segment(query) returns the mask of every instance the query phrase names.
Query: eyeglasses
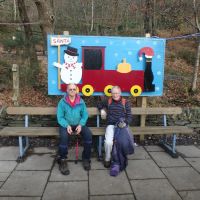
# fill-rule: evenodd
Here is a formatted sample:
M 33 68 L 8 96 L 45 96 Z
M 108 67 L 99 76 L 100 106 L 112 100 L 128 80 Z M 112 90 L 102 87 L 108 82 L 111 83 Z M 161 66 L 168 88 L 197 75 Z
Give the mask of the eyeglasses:
M 73 89 L 69 89 L 69 91 L 76 91 L 76 89 L 74 87 Z
M 112 93 L 110 94 L 115 95 L 119 94 L 121 93 Z

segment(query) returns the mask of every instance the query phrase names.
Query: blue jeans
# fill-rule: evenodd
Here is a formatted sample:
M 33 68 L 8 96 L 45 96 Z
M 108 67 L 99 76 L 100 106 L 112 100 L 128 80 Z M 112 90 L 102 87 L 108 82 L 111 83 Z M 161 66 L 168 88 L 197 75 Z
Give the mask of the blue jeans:
M 82 155 L 82 159 L 90 160 L 91 156 L 92 138 L 92 134 L 90 130 L 87 126 L 82 126 L 82 128 L 80 134 L 82 136 L 83 140 L 83 147 L 84 147 Z M 68 147 L 69 135 L 67 132 L 67 128 L 60 126 L 59 129 L 60 140 L 59 143 L 59 154 L 61 159 L 63 159 L 67 158 L 68 151 Z M 72 130 L 75 130 L 73 129 L 77 126 L 72 126 Z

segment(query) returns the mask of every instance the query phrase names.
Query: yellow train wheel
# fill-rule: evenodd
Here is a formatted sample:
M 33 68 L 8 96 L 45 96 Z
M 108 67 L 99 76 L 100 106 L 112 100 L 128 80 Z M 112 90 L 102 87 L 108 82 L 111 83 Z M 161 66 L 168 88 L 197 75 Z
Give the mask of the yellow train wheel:
M 104 88 L 104 92 L 106 96 L 111 96 L 111 90 L 113 86 L 112 85 L 108 85 Z
M 133 96 L 140 96 L 142 92 L 142 88 L 138 85 L 135 85 L 131 87 L 130 92 L 132 95 Z
M 94 92 L 94 90 L 92 86 L 90 85 L 84 85 L 82 89 L 82 92 L 84 96 L 91 96 Z

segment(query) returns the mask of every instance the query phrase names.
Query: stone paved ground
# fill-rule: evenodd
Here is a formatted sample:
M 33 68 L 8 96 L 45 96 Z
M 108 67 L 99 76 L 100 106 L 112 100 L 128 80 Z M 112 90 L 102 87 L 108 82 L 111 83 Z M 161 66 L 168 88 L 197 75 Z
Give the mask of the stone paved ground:
M 92 169 L 88 172 L 84 171 L 80 161 L 76 165 L 74 162 L 74 149 L 71 149 L 69 155 L 70 163 L 69 161 L 70 176 L 64 176 L 59 173 L 58 166 L 55 160 L 56 151 L 45 147 L 35 148 L 23 163 L 18 163 L 15 161 L 18 155 L 18 147 L 0 147 L 0 200 L 57 200 L 61 199 L 74 200 L 147 200 L 200 200 L 200 147 L 192 146 L 176 146 L 181 156 L 177 159 L 172 158 L 167 154 L 158 146 L 137 146 L 134 155 L 129 156 L 129 164 L 126 170 L 116 177 L 111 177 L 108 170 L 103 167 L 102 163 L 95 158 L 92 158 Z

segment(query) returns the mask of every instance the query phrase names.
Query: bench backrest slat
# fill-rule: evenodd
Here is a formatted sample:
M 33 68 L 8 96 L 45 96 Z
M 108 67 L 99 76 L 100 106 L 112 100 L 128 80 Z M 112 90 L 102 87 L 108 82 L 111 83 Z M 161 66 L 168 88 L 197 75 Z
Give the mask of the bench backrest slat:
M 56 107 L 8 107 L 7 109 L 7 113 L 11 115 L 51 115 L 55 115 L 56 113 Z M 133 115 L 164 115 L 162 114 L 171 115 L 175 115 L 180 114 L 182 113 L 182 109 L 179 107 L 151 107 L 143 108 L 139 107 L 130 108 Z M 88 110 L 89 115 L 92 116 L 99 114 L 99 113 L 96 107 L 89 107 Z
M 7 114 L 14 115 L 27 115 L 25 114 L 32 115 L 55 115 L 56 111 L 56 107 L 8 107 L 6 111 L 7 111 Z
M 57 110 L 57 108 L 55 107 L 9 107 L 6 109 L 7 113 L 7 114 L 14 115 L 27 115 L 25 114 L 30 115 L 55 115 Z M 89 115 L 94 116 L 92 115 L 97 115 L 99 113 L 97 109 L 98 108 L 92 107 L 87 109 L 89 110 L 88 111 Z
M 146 107 L 148 108 L 134 107 L 136 108 L 131 108 L 131 111 L 133 115 L 161 115 L 165 114 L 168 115 L 172 115 L 176 114 L 174 115 L 181 114 L 182 112 L 182 108 L 178 107 Z

